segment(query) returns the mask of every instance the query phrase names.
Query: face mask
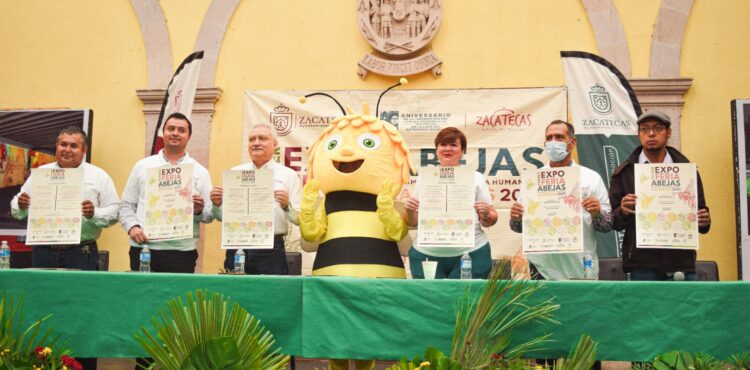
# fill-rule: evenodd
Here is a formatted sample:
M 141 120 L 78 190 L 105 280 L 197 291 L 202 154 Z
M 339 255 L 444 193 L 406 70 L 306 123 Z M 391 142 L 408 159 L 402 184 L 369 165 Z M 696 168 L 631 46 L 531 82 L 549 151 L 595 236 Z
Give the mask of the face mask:
M 556 141 L 550 141 L 545 143 L 545 150 L 547 155 L 552 162 L 559 162 L 566 158 L 568 154 L 567 147 L 568 143 L 564 142 Z

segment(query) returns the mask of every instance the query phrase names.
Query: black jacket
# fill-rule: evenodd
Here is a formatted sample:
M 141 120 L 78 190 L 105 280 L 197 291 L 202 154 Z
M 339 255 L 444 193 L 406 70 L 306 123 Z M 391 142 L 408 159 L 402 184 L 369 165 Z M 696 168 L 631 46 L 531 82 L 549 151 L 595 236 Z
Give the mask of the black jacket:
M 634 164 L 638 163 L 640 154 L 643 146 L 638 146 L 627 160 L 613 171 L 610 187 L 609 196 L 614 218 L 613 229 L 619 231 L 626 230 L 622 244 L 623 264 L 625 272 L 633 268 L 654 268 L 663 273 L 679 271 L 688 272 L 695 272 L 696 252 L 691 250 L 636 249 L 636 231 L 635 214 L 624 216 L 620 211 L 621 200 L 625 195 L 634 193 Z M 675 163 L 689 163 L 688 158 L 674 148 L 667 146 L 667 151 Z M 700 175 L 697 174 L 698 209 L 707 209 Z M 708 233 L 710 225 L 698 228 L 700 233 Z

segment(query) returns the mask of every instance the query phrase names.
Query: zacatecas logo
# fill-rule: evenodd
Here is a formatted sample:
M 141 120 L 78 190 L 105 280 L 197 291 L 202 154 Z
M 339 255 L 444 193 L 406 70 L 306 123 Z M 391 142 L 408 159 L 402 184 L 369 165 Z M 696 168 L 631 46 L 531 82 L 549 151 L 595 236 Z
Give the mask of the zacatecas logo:
M 290 108 L 286 106 L 282 103 L 275 107 L 273 112 L 270 113 L 270 121 L 276 130 L 279 136 L 284 136 L 288 135 L 291 131 L 293 122 L 293 115 L 291 112 Z
M 481 126 L 486 129 L 499 129 L 505 127 L 514 127 L 518 128 L 530 126 L 532 122 L 531 113 L 518 113 L 513 110 L 503 108 L 493 112 L 490 114 L 480 115 L 476 115 L 474 121 L 475 125 Z
M 591 87 L 591 91 L 589 93 L 590 101 L 593 109 L 597 112 L 601 114 L 607 114 L 611 112 L 612 108 L 610 96 L 606 89 L 597 83 Z
M 368 43 L 376 50 L 372 53 L 364 56 L 358 63 L 358 75 L 364 79 L 369 72 L 375 73 L 387 76 L 406 76 L 430 70 L 435 77 L 440 76 L 442 62 L 430 49 L 429 44 L 436 34 L 440 25 L 442 16 L 442 0 L 357 0 L 357 25 L 360 32 Z

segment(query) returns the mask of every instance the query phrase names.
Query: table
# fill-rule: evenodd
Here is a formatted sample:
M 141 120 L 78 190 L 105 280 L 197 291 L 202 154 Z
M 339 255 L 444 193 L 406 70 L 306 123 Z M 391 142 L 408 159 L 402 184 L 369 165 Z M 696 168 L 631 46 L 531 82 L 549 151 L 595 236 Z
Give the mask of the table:
M 274 336 L 283 353 L 310 358 L 353 358 L 398 359 L 423 353 L 426 347 L 434 346 L 448 353 L 453 330 L 454 308 L 465 287 L 480 291 L 485 281 L 435 280 L 361 279 L 334 277 L 195 275 L 36 270 L 1 270 L 0 287 L 10 294 L 25 297 L 25 318 L 29 321 L 53 313 L 48 323 L 56 332 L 70 339 L 69 344 L 78 357 L 137 357 L 145 354 L 132 337 L 143 326 L 151 329 L 150 319 L 170 299 L 201 288 L 227 295 L 261 320 Z M 554 316 L 561 324 L 534 325 L 518 333 L 519 341 L 548 332 L 555 333 L 545 350 L 529 355 L 538 358 L 566 355 L 584 332 L 599 342 L 598 359 L 645 361 L 657 354 L 677 349 L 704 352 L 722 358 L 748 349 L 750 338 L 750 282 L 651 282 L 549 281 L 542 284 L 534 299 L 539 301 L 552 297 L 561 306 Z

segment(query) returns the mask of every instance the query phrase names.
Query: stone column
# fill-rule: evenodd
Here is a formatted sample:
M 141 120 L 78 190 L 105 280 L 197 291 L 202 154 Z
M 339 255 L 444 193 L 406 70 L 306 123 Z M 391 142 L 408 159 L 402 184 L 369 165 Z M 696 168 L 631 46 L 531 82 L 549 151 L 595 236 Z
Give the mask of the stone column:
M 681 114 L 685 101 L 684 96 L 692 83 L 692 78 L 649 78 L 645 79 L 630 79 L 629 81 L 636 94 L 644 112 L 650 110 L 654 109 L 663 111 L 669 115 L 672 122 L 671 126 L 672 132 L 669 145 L 679 149 L 681 145 L 680 135 L 681 129 Z

